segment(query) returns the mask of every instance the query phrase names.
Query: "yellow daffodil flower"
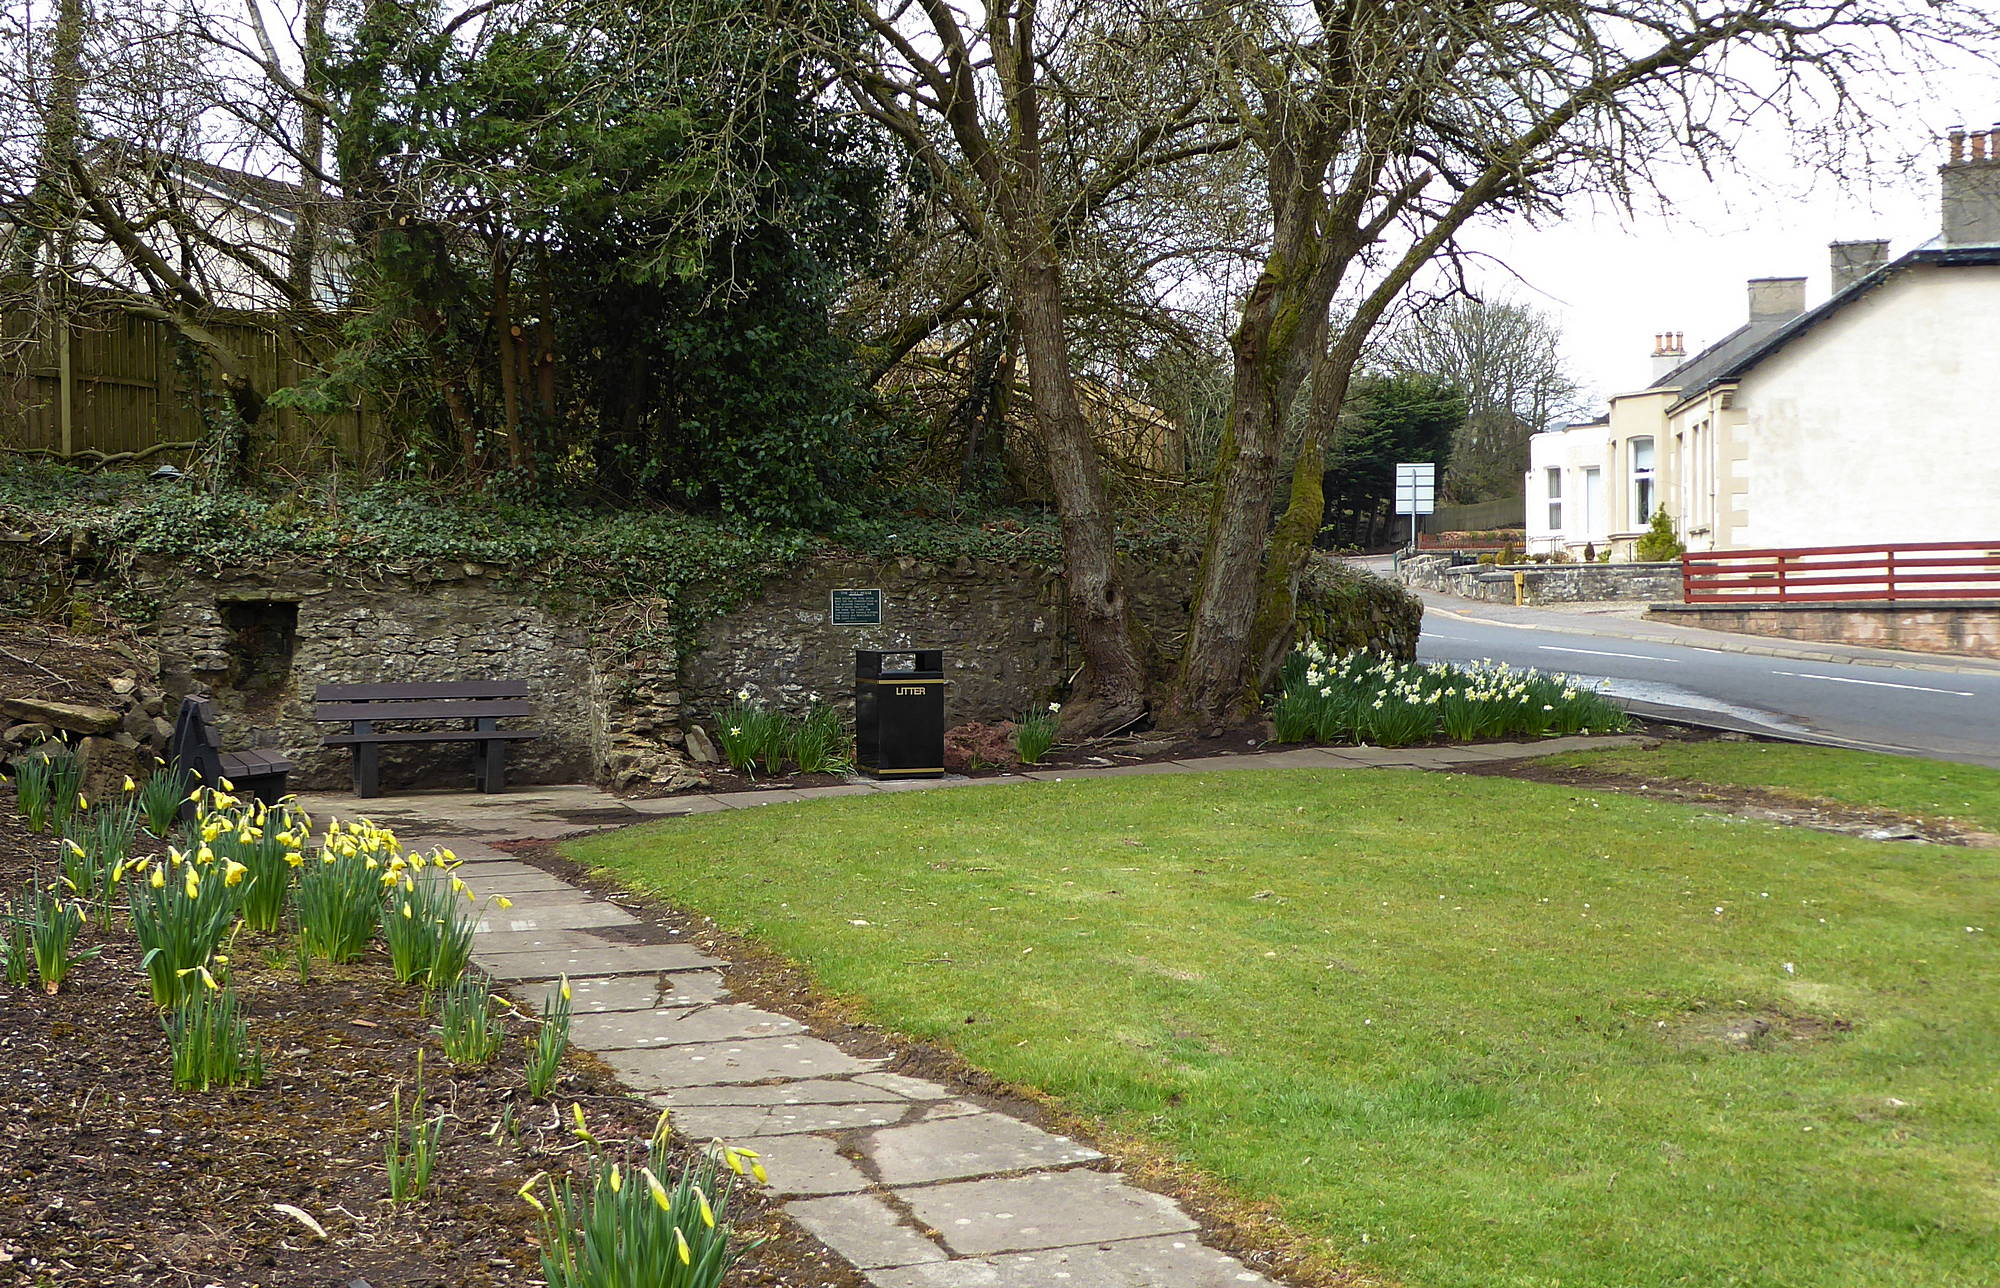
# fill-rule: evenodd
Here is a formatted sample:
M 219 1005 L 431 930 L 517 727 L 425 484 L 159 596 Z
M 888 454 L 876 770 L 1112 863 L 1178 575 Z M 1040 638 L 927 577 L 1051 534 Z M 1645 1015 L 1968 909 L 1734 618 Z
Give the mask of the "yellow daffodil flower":
M 226 862 L 224 873 L 224 881 L 226 886 L 232 887 L 241 883 L 248 871 L 247 867 L 238 861 L 231 859 Z
M 496 896 L 494 901 L 497 907 L 502 910 L 510 909 L 513 905 L 511 900 L 503 896 Z
M 671 1199 L 661 1182 L 650 1169 L 642 1167 L 642 1175 L 648 1185 L 650 1194 L 657 1207 L 664 1213 L 671 1213 L 672 1209 Z
M 185 895 L 190 900 L 199 899 L 199 882 L 196 870 L 193 866 L 189 866 L 186 871 L 184 886 Z
M 539 1172 L 531 1178 L 517 1191 L 517 1195 L 545 1216 L 548 1209 L 535 1197 L 532 1192 L 535 1185 L 545 1177 L 546 1173 Z
M 711 1206 L 701 1187 L 695 1186 L 693 1191 L 697 1200 L 702 1220 L 707 1227 L 713 1229 L 716 1223 Z
M 677 1226 L 674 1231 L 678 1255 L 683 1265 L 691 1264 L 691 1251 L 685 1236 Z
M 751 1166 L 751 1172 L 754 1178 L 761 1184 L 769 1184 L 769 1175 L 761 1162 L 753 1162 Z
M 609 1174 L 608 1181 L 611 1192 L 616 1194 L 622 1190 L 622 1173 L 619 1165 L 614 1162 Z
M 151 870 L 149 881 L 151 888 L 156 889 L 164 888 L 165 880 L 164 869 L 156 867 Z
M 131 777 L 128 775 L 123 778 L 122 790 L 126 792 L 133 792 L 137 790 L 137 785 Z

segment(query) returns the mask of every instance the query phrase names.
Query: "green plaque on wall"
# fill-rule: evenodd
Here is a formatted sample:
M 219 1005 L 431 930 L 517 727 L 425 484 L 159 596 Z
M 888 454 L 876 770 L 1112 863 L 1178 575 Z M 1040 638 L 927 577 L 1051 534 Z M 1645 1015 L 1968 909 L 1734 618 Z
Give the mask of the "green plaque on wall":
M 882 591 L 878 589 L 833 589 L 830 593 L 830 622 L 836 626 L 873 626 L 882 624 Z

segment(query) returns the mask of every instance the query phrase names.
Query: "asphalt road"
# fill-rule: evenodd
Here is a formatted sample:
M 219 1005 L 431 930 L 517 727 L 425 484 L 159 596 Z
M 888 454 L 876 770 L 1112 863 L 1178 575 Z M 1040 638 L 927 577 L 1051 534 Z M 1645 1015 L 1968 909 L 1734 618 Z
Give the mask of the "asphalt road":
M 1872 663 L 1820 660 L 1803 655 L 1818 650 L 1802 645 L 1792 656 L 1760 656 L 1689 643 L 1714 632 L 1679 632 L 1640 620 L 1506 607 L 1429 595 L 1418 654 L 1425 659 L 1465 661 L 1487 658 L 1609 682 L 1609 692 L 1640 714 L 1679 714 L 1727 727 L 1804 737 L 1874 750 L 1911 753 L 2000 767 L 2000 668 L 1954 669 L 1955 663 L 1912 658 L 1883 666 L 1884 654 L 1870 654 Z M 1758 639 L 1754 647 L 1782 646 L 1782 642 Z

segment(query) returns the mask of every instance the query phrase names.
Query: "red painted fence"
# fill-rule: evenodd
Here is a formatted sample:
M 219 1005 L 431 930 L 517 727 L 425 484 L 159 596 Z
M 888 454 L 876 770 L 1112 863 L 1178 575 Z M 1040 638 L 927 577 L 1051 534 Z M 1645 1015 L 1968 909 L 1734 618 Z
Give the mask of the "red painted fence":
M 1979 543 L 1947 542 L 1842 546 L 1690 553 L 1681 557 L 1685 603 L 1793 603 L 1914 600 L 2000 599 L 2000 541 Z

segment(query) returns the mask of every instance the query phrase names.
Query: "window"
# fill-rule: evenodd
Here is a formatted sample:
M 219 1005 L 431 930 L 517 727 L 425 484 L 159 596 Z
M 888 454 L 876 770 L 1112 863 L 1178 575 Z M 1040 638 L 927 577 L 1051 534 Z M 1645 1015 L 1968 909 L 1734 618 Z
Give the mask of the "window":
M 1563 530 L 1562 475 L 1560 468 L 1547 468 L 1545 472 L 1548 507 L 1548 529 L 1552 532 L 1560 534 Z
M 1644 526 L 1650 521 L 1655 501 L 1654 440 L 1649 437 L 1632 439 L 1629 444 L 1632 493 L 1633 527 Z

